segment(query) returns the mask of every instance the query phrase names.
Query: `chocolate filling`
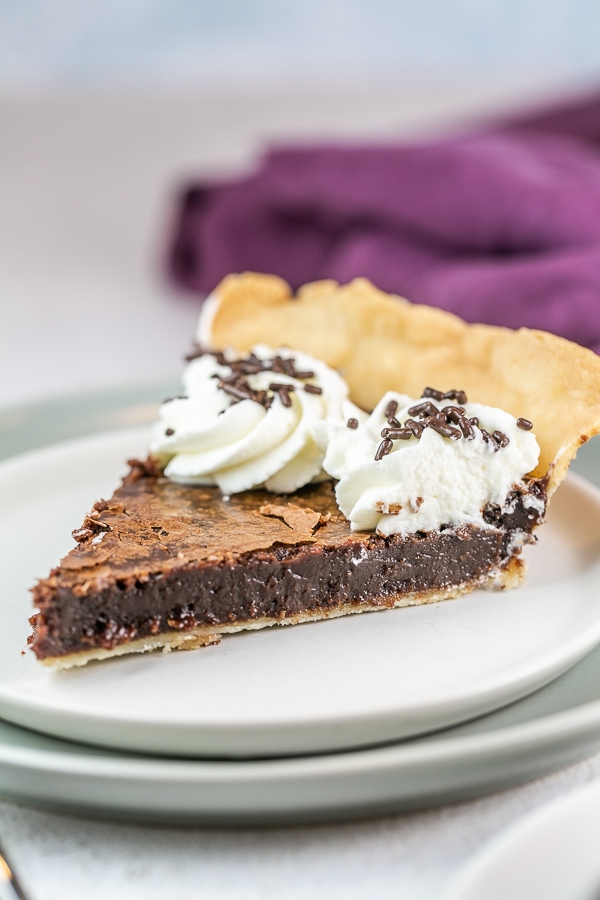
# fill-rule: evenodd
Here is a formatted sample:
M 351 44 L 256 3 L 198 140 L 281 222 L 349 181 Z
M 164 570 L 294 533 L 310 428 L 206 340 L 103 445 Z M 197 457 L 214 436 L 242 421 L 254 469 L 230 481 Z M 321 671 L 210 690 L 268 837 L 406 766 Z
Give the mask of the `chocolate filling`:
M 109 649 L 136 638 L 206 626 L 217 626 L 264 618 L 282 620 L 295 615 L 366 603 L 389 607 L 399 595 L 487 580 L 490 572 L 502 566 L 542 517 L 537 510 L 524 505 L 528 494 L 516 489 L 509 499 L 509 513 L 491 506 L 484 510 L 489 529 L 443 527 L 439 532 L 386 538 L 370 533 L 352 533 L 338 510 L 331 483 L 306 488 L 290 498 L 276 498 L 260 490 L 223 499 L 217 489 L 179 486 L 150 470 L 137 467 L 110 500 L 98 503 L 76 536 L 79 544 L 50 575 L 33 589 L 37 608 L 32 648 L 40 659 L 96 648 Z M 527 491 L 544 502 L 545 482 L 531 479 Z

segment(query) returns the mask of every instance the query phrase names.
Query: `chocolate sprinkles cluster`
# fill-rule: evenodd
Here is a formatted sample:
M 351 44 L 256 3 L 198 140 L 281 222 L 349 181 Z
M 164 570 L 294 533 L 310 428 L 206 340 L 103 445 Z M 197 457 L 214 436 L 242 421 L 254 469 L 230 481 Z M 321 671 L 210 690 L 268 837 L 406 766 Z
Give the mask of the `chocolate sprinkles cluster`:
M 453 441 L 462 439 L 470 441 L 475 438 L 477 428 L 485 442 L 490 444 L 496 452 L 510 443 L 508 436 L 499 430 L 490 433 L 481 426 L 477 417 L 467 417 L 464 405 L 468 402 L 464 391 L 454 389 L 444 392 L 426 386 L 421 397 L 421 401 L 408 409 L 409 418 L 402 424 L 396 417 L 398 402 L 392 399 L 384 410 L 388 425 L 381 432 L 382 440 L 377 449 L 375 456 L 377 462 L 392 451 L 394 440 L 409 440 L 413 437 L 419 439 L 426 428 L 431 428 L 443 437 Z M 529 419 L 519 418 L 516 425 L 523 430 L 530 430 L 533 426 Z M 456 405 L 449 404 L 440 409 L 431 400 L 440 402 L 445 400 L 454 401 Z M 347 424 L 351 429 L 357 427 L 349 420 Z
M 212 355 L 218 364 L 229 369 L 229 374 L 222 376 L 215 374 L 212 378 L 218 378 L 218 387 L 231 396 L 233 402 L 248 399 L 258 403 L 266 409 L 270 408 L 277 396 L 284 407 L 290 407 L 292 403 L 290 394 L 297 389 L 292 382 L 274 381 L 269 384 L 268 389 L 254 390 L 248 381 L 247 376 L 264 372 L 269 372 L 302 381 L 306 381 L 315 377 L 315 372 L 308 370 L 297 370 L 294 358 L 284 358 L 278 354 L 269 359 L 261 359 L 252 352 L 247 356 L 232 360 L 227 359 L 224 353 L 197 346 L 192 352 L 185 357 L 187 362 L 205 355 Z M 322 394 L 322 388 L 311 383 L 302 385 L 305 392 L 315 394 Z

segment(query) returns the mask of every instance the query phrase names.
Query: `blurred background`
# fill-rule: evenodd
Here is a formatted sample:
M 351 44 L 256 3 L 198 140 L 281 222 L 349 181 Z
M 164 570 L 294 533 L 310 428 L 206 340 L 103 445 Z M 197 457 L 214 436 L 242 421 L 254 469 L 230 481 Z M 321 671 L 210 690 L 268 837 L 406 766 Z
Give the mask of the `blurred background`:
M 387 139 L 429 134 L 573 94 L 600 83 L 600 5 L 594 0 L 434 0 L 306 0 L 302 2 L 210 0 L 2 0 L 0 8 L 0 404 L 14 404 L 41 396 L 175 373 L 193 332 L 198 303 L 169 287 L 163 276 L 165 247 L 174 210 L 174 192 L 190 177 L 249 171 L 263 148 L 279 141 L 304 141 L 318 138 Z
M 280 84 L 323 86 L 324 81 L 360 84 L 362 80 L 502 76 L 548 83 L 600 75 L 600 6 L 593 0 L 429 0 L 420 4 L 404 0 L 311 0 L 290 3 L 277 0 L 97 0 L 83 4 L 74 0 L 5 0 L 0 7 L 0 76 L 5 88 L 43 88 L 65 86 L 98 86 L 131 84 L 272 87 L 274 81 Z

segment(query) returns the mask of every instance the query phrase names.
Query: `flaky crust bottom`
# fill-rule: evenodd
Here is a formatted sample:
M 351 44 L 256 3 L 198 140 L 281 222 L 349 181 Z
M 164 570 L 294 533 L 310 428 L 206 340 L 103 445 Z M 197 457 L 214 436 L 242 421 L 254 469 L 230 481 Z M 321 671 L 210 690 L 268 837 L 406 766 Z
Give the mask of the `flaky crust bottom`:
M 248 630 L 256 630 L 276 625 L 295 625 L 353 614 L 435 603 L 465 595 L 478 588 L 509 589 L 516 587 L 523 581 L 525 574 L 525 563 L 521 557 L 512 557 L 503 568 L 479 580 L 445 588 L 419 592 L 382 595 L 361 603 L 343 604 L 325 609 L 309 610 L 281 619 L 263 617 L 228 624 L 199 626 L 185 631 L 163 633 L 125 642 L 112 648 L 93 648 L 61 656 L 49 657 L 39 660 L 43 665 L 60 670 L 83 666 L 90 662 L 103 660 L 130 654 L 148 652 L 160 649 L 164 652 L 175 650 L 190 650 L 219 643 L 222 635 Z

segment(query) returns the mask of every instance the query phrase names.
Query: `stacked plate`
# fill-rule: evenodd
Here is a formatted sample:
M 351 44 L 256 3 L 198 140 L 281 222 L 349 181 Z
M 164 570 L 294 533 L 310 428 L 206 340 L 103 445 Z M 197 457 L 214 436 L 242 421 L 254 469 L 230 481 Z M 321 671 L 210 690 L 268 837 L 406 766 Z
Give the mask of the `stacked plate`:
M 429 607 L 389 611 L 229 637 L 218 646 L 195 652 L 126 657 L 64 673 L 46 672 L 25 649 L 30 611 L 28 588 L 71 547 L 70 532 L 97 498 L 111 494 L 127 458 L 145 452 L 153 411 L 146 399 L 170 394 L 170 385 L 144 389 L 73 398 L 7 412 L 0 416 L 0 434 L 6 457 L 0 465 L 0 543 L 4 565 L 0 601 L 0 793 L 18 799 L 104 815 L 186 822 L 253 822 L 317 820 L 408 808 L 471 796 L 531 778 L 594 751 L 600 739 L 600 492 L 581 477 L 571 475 L 553 500 L 547 525 L 530 553 L 527 585 L 509 594 L 483 592 Z M 599 449 L 592 443 L 580 464 L 592 470 L 600 456 Z
M 500 833 L 458 873 L 444 892 L 441 900 L 523 900 L 539 897 L 545 900 L 597 900 L 600 895 L 600 855 L 598 851 L 598 832 L 600 828 L 600 784 L 594 784 L 571 793 L 537 809 Z

